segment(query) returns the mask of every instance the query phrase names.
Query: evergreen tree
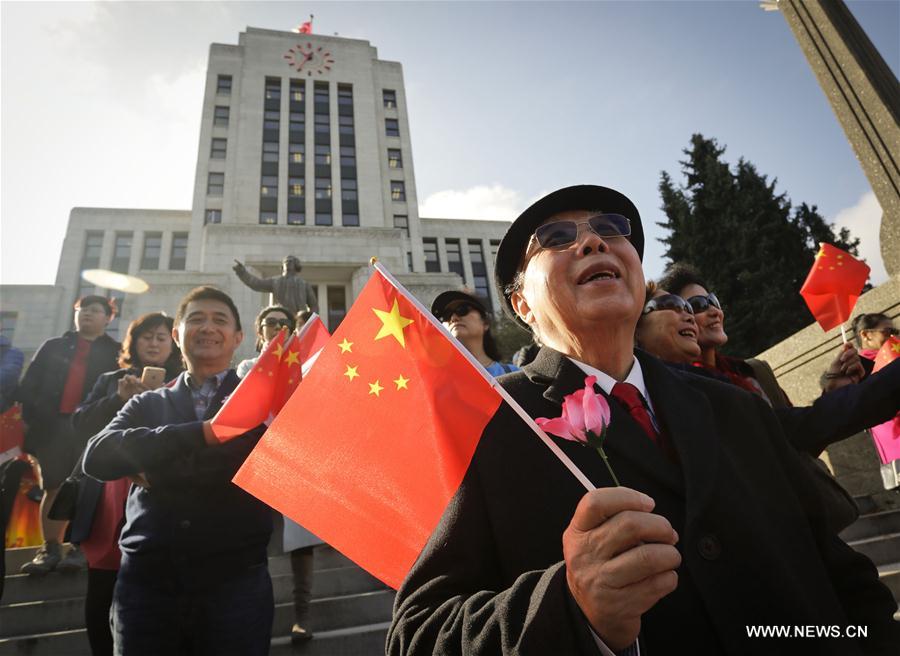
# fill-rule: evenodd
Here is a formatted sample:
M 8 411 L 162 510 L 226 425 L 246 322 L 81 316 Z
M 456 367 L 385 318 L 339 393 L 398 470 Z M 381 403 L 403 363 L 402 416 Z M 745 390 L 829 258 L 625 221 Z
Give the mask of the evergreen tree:
M 685 186 L 676 186 L 668 172 L 662 172 L 659 187 L 667 220 L 658 224 L 670 232 L 662 241 L 666 246 L 666 256 L 670 263 L 688 263 L 698 268 L 722 302 L 726 315 L 726 331 L 729 336 L 726 352 L 747 357 L 755 355 L 814 321 L 798 291 L 811 268 L 819 242 L 827 242 L 856 255 L 859 242 L 844 228 L 837 234 L 818 212 L 816 206 L 803 203 L 794 209 L 786 195 L 775 191 L 777 179 L 770 181 L 749 162 L 741 158 L 733 168 L 722 158 L 726 147 L 695 133 L 681 163 Z

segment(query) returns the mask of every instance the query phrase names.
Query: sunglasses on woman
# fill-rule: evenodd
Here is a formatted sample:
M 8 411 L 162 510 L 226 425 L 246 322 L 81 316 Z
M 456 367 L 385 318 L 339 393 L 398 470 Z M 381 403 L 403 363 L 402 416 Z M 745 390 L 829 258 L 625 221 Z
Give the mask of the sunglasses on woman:
M 460 317 L 463 317 L 469 314 L 470 311 L 479 311 L 477 307 L 469 303 L 463 302 L 444 309 L 438 317 L 441 322 L 449 322 L 453 315 Z
M 686 299 L 693 310 L 693 314 L 699 314 L 708 310 L 710 306 L 712 306 L 720 310 L 722 309 L 720 302 L 714 293 L 710 293 L 707 295 L 697 295 Z
M 290 324 L 289 320 L 285 319 L 281 319 L 273 317 L 266 317 L 263 321 L 263 325 L 270 328 L 279 327 L 285 327 L 289 328 Z
M 581 221 L 564 220 L 545 224 L 537 228 L 534 233 L 534 237 L 541 247 L 547 249 L 559 249 L 564 248 L 576 241 L 579 233 L 580 228 L 583 224 L 594 233 L 602 238 L 625 237 L 631 235 L 631 227 L 629 219 L 619 214 L 598 214 Z
M 672 294 L 667 294 L 651 299 L 644 307 L 642 314 L 645 315 L 651 312 L 661 310 L 668 310 L 678 312 L 684 312 L 693 316 L 694 312 L 689 302 L 679 296 Z

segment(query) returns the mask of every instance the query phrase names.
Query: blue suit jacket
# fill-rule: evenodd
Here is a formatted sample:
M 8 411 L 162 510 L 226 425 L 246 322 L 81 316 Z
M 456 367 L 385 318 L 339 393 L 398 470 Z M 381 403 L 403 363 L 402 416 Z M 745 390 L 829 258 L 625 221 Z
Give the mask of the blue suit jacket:
M 89 442 L 84 459 L 84 472 L 102 480 L 114 480 L 124 476 L 143 473 L 150 484 L 149 488 L 132 485 L 126 507 L 126 522 L 120 538 L 123 560 L 150 573 L 160 568 L 170 571 L 173 565 L 182 565 L 195 572 L 207 571 L 214 576 L 265 562 L 267 545 L 272 528 L 270 508 L 232 483 L 232 478 L 264 432 L 264 426 L 260 426 L 222 445 L 210 447 L 204 443 L 202 424 L 197 418 L 185 374 L 180 374 L 172 387 L 146 392 L 130 399 L 111 422 Z M 211 419 L 240 381 L 231 369 L 223 380 L 203 419 Z

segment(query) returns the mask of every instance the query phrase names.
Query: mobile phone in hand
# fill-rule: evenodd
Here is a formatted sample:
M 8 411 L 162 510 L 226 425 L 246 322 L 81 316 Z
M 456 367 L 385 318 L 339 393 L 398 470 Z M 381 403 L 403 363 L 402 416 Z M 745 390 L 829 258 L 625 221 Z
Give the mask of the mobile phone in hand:
M 166 371 L 163 367 L 145 366 L 142 371 L 141 382 L 150 389 L 155 389 L 163 385 Z

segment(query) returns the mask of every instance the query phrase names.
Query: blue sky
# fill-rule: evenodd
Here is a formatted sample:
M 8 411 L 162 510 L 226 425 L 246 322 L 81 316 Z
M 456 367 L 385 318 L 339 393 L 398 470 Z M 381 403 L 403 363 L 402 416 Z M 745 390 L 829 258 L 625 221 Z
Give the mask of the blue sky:
M 318 2 L 2 3 L 2 199 L 0 203 L 0 280 L 4 283 L 52 283 L 70 209 L 75 206 L 190 208 L 207 51 L 211 42 L 233 43 L 247 26 L 288 30 L 315 13 L 315 32 L 370 40 L 382 58 L 403 63 L 418 193 L 423 216 L 510 219 L 542 192 L 585 181 L 619 188 L 640 208 L 648 235 L 645 267 L 650 278 L 662 271 L 658 183 L 662 169 L 680 178 L 678 161 L 692 133 L 699 132 L 727 146 L 728 160 L 750 159 L 796 202 L 815 203 L 826 218 L 849 226 L 860 237 L 876 283 L 884 279 L 877 247 L 879 207 L 850 147 L 783 16 L 761 10 L 756 2 Z M 900 0 L 868 0 L 847 3 L 896 75 L 900 67 Z

